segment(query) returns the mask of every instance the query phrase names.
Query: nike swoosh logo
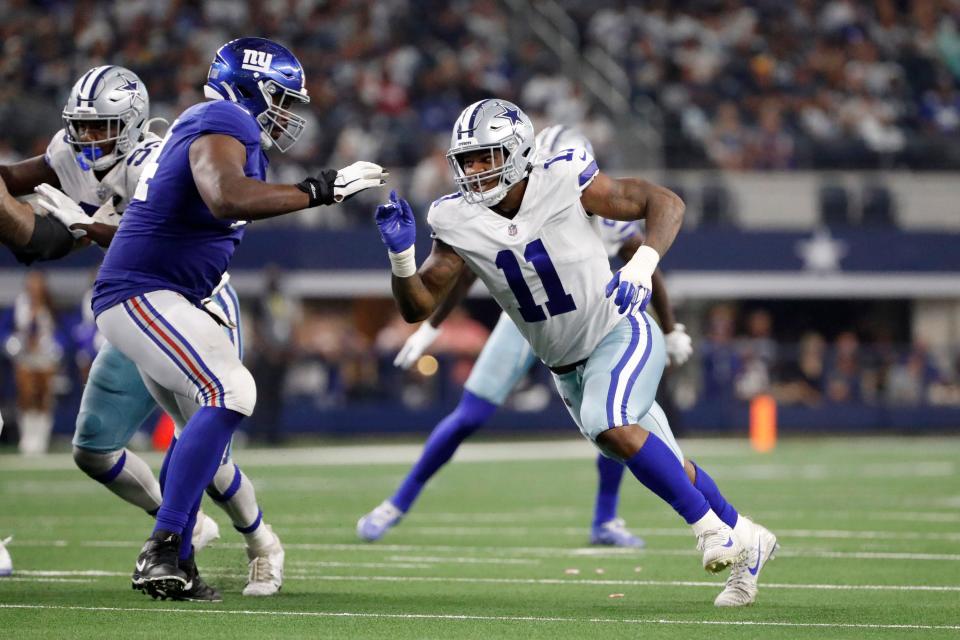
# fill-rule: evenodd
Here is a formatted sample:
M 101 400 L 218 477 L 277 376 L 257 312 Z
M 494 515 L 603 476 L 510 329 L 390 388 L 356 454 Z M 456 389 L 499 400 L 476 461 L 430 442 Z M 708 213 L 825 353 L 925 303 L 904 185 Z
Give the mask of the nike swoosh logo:
M 757 551 L 757 559 L 756 564 L 748 569 L 751 575 L 755 575 L 758 573 L 762 556 L 762 548 L 760 540 L 758 538 Z
M 721 546 L 727 548 L 734 546 L 733 545 L 733 541 L 731 537 L 728 537 L 728 539 L 726 543 Z
M 587 156 L 587 154 L 586 150 L 584 150 L 581 156 L 580 160 L 585 160 Z

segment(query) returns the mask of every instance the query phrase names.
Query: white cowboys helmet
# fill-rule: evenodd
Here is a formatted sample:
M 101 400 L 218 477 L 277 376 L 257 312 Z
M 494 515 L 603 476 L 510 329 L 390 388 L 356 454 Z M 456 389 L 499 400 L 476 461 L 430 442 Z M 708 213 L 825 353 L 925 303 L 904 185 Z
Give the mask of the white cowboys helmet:
M 93 68 L 83 74 L 73 87 L 63 111 L 67 142 L 78 152 L 77 161 L 83 169 L 105 170 L 112 166 L 134 148 L 142 138 L 149 118 L 149 98 L 145 85 L 134 72 L 120 66 L 108 65 Z M 81 141 L 82 134 L 81 130 L 91 125 L 103 129 L 104 137 L 94 141 Z
M 532 168 L 536 153 L 534 129 L 530 119 L 514 104 L 506 100 L 486 99 L 472 104 L 461 113 L 454 126 L 447 156 L 453 170 L 456 183 L 465 201 L 490 207 L 500 202 L 514 185 L 526 178 Z M 493 163 L 501 163 L 488 170 L 472 175 L 465 175 L 463 168 L 463 154 L 490 149 Z M 484 189 L 484 184 L 493 179 L 498 179 L 497 185 Z

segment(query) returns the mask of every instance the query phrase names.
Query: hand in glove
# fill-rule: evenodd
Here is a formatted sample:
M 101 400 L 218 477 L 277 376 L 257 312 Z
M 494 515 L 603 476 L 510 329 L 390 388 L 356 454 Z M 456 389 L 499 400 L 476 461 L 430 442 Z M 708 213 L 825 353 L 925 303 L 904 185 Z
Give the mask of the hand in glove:
M 89 225 L 92 221 L 83 209 L 67 195 L 58 189 L 46 183 L 35 186 L 35 192 L 39 194 L 38 205 L 45 210 L 67 228 L 76 240 L 87 235 L 87 231 L 75 225 Z
M 425 321 L 421 325 L 406 341 L 393 362 L 394 366 L 407 370 L 416 363 L 430 345 L 434 342 L 441 332 L 440 328 L 432 326 L 429 321 Z

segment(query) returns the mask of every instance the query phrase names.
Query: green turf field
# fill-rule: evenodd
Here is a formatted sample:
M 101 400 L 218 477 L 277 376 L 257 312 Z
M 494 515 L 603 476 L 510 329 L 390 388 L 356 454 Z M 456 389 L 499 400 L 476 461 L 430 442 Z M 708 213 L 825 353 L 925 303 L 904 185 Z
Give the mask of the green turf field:
M 0 455 L 0 537 L 11 534 L 15 577 L 0 579 L 0 637 L 5 638 L 485 638 L 939 638 L 960 636 L 960 438 L 784 441 L 773 455 L 754 454 L 740 441 L 691 441 L 686 451 L 712 473 L 732 502 L 779 534 L 782 550 L 763 572 L 759 602 L 746 609 L 718 610 L 711 605 L 724 580 L 702 572 L 689 528 L 627 474 L 620 512 L 649 545 L 643 552 L 584 548 L 596 480 L 587 443 L 470 444 L 462 457 L 440 473 L 409 517 L 378 544 L 360 544 L 353 533 L 356 519 L 390 493 L 406 469 L 414 447 L 240 452 L 237 457 L 257 483 L 266 518 L 286 542 L 287 576 L 281 596 L 265 599 L 242 598 L 246 557 L 224 514 L 207 501 L 205 508 L 220 523 L 223 537 L 197 559 L 206 578 L 225 592 L 222 605 L 157 602 L 129 588 L 129 577 L 138 548 L 151 529 L 148 519 L 75 470 L 66 454 L 35 461 Z

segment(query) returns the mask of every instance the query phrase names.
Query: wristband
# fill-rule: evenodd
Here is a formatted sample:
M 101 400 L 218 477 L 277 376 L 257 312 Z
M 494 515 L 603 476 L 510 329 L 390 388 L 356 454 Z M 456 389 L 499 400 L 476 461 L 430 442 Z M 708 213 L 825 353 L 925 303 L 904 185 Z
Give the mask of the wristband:
M 411 246 L 398 254 L 388 250 L 388 256 L 390 260 L 392 272 L 396 277 L 405 278 L 413 276 L 417 271 L 415 256 L 415 245 Z
M 635 273 L 639 272 L 649 278 L 656 269 L 660 259 L 660 256 L 655 249 L 646 245 L 641 245 L 636 251 L 628 263 L 631 272 Z

